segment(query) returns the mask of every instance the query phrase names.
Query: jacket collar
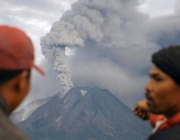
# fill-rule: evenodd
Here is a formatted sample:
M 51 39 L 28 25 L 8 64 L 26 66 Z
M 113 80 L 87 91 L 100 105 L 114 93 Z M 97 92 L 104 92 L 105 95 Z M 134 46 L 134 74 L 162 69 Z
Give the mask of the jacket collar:
M 180 112 L 178 113 L 172 117 L 168 119 L 164 118 L 163 122 L 164 121 L 164 123 L 163 123 L 158 127 L 157 131 L 160 131 L 174 126 L 179 123 L 180 123 Z

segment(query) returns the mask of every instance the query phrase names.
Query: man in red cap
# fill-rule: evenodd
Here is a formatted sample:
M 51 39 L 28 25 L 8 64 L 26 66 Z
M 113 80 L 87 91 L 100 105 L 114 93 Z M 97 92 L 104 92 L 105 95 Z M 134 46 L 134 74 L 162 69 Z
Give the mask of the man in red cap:
M 0 26 L 0 139 L 3 140 L 24 140 L 28 139 L 26 135 L 21 132 L 8 118 L 9 114 L 16 109 L 27 95 L 30 89 L 31 73 L 31 68 L 33 68 L 43 75 L 44 75 L 44 73 L 41 68 L 40 68 L 34 64 L 34 50 L 32 42 L 28 36 L 21 30 L 17 28 L 13 27 L 5 26 Z

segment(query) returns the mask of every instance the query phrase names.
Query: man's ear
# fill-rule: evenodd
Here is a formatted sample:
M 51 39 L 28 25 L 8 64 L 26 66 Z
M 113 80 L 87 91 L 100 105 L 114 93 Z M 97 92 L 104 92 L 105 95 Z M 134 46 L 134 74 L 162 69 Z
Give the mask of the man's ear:
M 16 81 L 15 88 L 16 92 L 18 92 L 25 88 L 25 87 L 27 83 L 27 77 L 28 73 L 26 70 L 24 71 L 16 77 Z

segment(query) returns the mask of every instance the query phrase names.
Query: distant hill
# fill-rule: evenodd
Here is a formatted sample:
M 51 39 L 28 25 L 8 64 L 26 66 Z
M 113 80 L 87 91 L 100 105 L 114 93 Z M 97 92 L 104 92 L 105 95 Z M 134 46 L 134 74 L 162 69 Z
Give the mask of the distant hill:
M 41 99 L 37 100 L 32 102 L 29 104 L 24 108 L 18 111 L 13 113 L 10 117 L 10 118 L 13 122 L 17 124 L 18 123 L 25 120 L 30 116 L 31 116 L 32 113 L 38 108 L 48 102 L 51 98 L 52 97 L 47 97 L 49 98 Z
M 48 102 L 41 106 L 37 109 L 24 121 L 18 123 L 19 127 L 33 140 L 142 140 L 146 139 L 150 132 L 150 126 L 142 121 L 132 113 L 132 111 L 110 92 L 105 89 L 101 89 L 96 87 L 92 88 L 83 88 L 77 87 L 71 89 L 64 98 L 59 98 L 58 94 L 52 97 Z

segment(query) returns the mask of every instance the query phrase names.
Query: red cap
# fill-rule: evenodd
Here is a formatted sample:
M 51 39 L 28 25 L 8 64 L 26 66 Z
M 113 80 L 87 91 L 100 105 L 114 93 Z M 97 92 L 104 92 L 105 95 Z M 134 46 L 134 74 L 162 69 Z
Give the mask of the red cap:
M 0 26 L 0 69 L 7 70 L 20 70 L 34 68 L 43 75 L 45 74 L 43 70 L 41 68 L 34 64 L 34 48 L 31 40 L 23 31 L 19 29 L 14 27 L 4 26 Z

